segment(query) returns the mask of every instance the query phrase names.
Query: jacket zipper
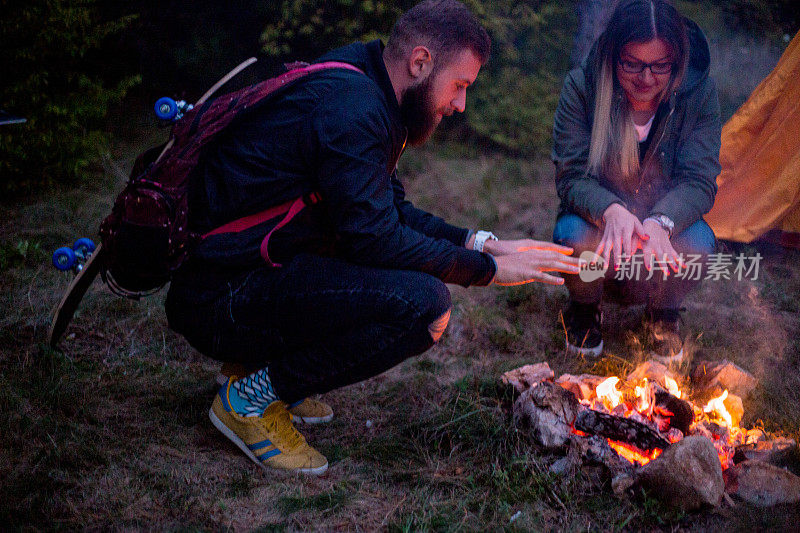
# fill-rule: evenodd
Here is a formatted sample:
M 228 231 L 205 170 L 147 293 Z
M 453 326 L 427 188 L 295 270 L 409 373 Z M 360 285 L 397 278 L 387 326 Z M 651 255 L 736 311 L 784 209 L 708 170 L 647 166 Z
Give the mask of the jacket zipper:
M 670 110 L 668 114 L 663 120 L 659 136 L 655 143 L 650 145 L 648 152 L 645 157 L 642 166 L 641 166 L 639 179 L 635 191 L 638 194 L 642 184 L 642 179 L 645 173 L 644 171 L 652 160 L 660 145 L 666 133 L 668 123 L 674 113 L 676 107 L 673 100 L 670 105 Z

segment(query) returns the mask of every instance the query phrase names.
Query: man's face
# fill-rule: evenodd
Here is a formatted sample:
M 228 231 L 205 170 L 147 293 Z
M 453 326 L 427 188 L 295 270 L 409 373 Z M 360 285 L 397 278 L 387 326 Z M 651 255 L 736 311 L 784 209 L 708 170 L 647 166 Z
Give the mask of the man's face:
M 419 146 L 428 140 L 444 116 L 451 116 L 455 111 L 463 112 L 466 104 L 466 90 L 476 79 L 482 64 L 471 50 L 465 49 L 455 55 L 448 64 L 436 66 L 425 78 L 404 91 L 401 100 L 401 112 L 404 122 L 408 129 L 408 143 L 413 146 Z

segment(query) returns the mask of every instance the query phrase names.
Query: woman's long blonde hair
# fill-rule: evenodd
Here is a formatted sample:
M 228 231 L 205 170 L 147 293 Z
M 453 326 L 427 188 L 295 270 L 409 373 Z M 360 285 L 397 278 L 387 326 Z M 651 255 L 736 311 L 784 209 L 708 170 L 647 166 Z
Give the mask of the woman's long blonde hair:
M 595 97 L 595 102 L 587 172 L 596 175 L 604 175 L 617 185 L 633 187 L 638 181 L 640 168 L 638 135 L 633 124 L 630 105 L 616 77 L 616 66 L 622 49 L 628 42 L 647 42 L 657 38 L 664 40 L 672 49 L 674 64 L 670 82 L 659 97 L 659 103 L 667 99 L 679 86 L 684 76 L 688 59 L 689 46 L 683 19 L 674 7 L 665 0 L 629 0 L 621 3 L 614 12 L 605 31 L 599 37 L 593 65 Z

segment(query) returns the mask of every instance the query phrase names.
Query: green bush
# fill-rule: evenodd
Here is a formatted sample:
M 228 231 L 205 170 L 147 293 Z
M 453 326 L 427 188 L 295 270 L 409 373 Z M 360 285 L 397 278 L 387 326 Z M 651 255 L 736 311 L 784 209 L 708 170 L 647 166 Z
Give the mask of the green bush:
M 3 80 L 0 84 L 0 107 L 13 114 L 27 118 L 27 124 L 0 126 L 0 189 L 5 194 L 22 193 L 49 187 L 57 183 L 74 181 L 96 156 L 99 148 L 105 145 L 106 135 L 103 131 L 103 119 L 111 105 L 118 103 L 138 78 L 130 77 L 109 81 L 100 57 L 108 37 L 116 33 L 130 22 L 130 17 L 106 21 L 100 20 L 97 0 L 85 0 L 80 3 L 68 0 L 13 0 L 4 4 L 3 17 L 0 21 L 0 35 L 4 48 L 0 63 Z
M 765 31 L 778 31 L 792 35 L 800 29 L 800 4 L 795 0 L 727 0 L 721 3 L 722 9 L 731 20 L 732 25 L 743 27 L 752 32 L 761 34 Z
M 569 55 L 576 26 L 573 1 L 557 2 L 546 0 L 501 0 L 490 2 L 480 2 L 473 0 L 471 6 L 480 16 L 492 39 L 493 56 L 478 79 L 473 91 L 473 104 L 464 115 L 470 130 L 479 138 L 503 150 L 522 155 L 540 155 L 550 151 L 552 123 L 562 81 L 569 67 Z

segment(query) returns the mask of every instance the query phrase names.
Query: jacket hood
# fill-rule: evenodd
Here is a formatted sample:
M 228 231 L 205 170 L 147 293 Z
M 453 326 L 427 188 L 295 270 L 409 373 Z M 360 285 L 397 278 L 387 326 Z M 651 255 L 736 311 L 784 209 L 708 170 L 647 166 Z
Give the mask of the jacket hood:
M 706 37 L 698 25 L 693 21 L 684 17 L 684 21 L 689 42 L 689 60 L 685 77 L 677 93 L 687 93 L 694 89 L 708 77 L 710 64 L 710 51 Z M 597 49 L 596 41 L 590 52 L 581 65 L 584 72 L 588 88 L 593 92 L 595 72 L 594 66 Z

